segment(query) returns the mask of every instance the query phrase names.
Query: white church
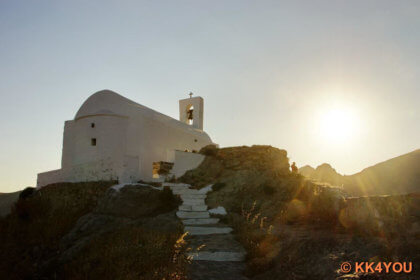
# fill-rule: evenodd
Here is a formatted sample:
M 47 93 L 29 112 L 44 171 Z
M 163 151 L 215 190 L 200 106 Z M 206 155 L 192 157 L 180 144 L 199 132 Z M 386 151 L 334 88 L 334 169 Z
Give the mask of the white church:
M 52 183 L 109 180 L 117 180 L 121 183 L 136 182 L 140 180 L 149 181 L 163 179 L 156 170 L 160 164 L 166 164 L 171 167 L 170 174 L 176 177 L 183 175 L 187 170 L 193 169 L 201 163 L 205 156 L 195 152 L 207 145 L 213 144 L 211 138 L 203 130 L 203 118 L 204 102 L 202 97 L 190 97 L 179 101 L 179 121 L 132 101 L 110 90 L 102 90 L 91 95 L 82 105 L 73 119 L 65 122 L 64 128 L 61 169 L 38 173 L 37 187 L 41 187 Z

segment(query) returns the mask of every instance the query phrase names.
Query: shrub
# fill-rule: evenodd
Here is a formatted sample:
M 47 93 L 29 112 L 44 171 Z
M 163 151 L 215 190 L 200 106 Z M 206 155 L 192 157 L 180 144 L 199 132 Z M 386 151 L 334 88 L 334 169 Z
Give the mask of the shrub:
M 246 272 L 247 276 L 253 276 L 268 270 L 272 268 L 274 264 L 273 260 L 280 253 L 279 238 L 277 235 L 273 235 L 272 230 L 273 226 L 266 222 L 268 217 L 263 216 L 260 211 L 256 201 L 251 205 L 250 207 L 242 206 L 241 214 L 232 213 L 228 215 L 229 223 L 235 228 L 236 236 L 240 242 L 245 248 L 247 252 L 247 265 Z
M 45 203 L 41 204 L 38 201 L 30 199 L 27 197 L 24 199 L 20 198 L 14 205 L 12 209 L 12 213 L 14 213 L 19 219 L 28 221 L 37 218 L 41 217 L 47 212 L 49 207 L 49 203 Z
M 46 186 L 23 199 L 19 199 L 12 210 L 10 215 L 0 220 L 0 262 L 0 279 L 35 279 L 40 271 L 39 265 L 57 254 L 60 240 L 75 224 L 80 217 L 93 210 L 98 200 L 115 181 L 103 182 L 59 183 Z
M 273 186 L 267 185 L 263 185 L 262 188 L 263 192 L 267 195 L 273 195 L 276 191 L 276 190 Z
M 77 256 L 64 266 L 62 270 L 58 274 L 58 279 L 148 279 L 184 279 L 186 260 L 179 251 L 178 242 L 181 232 L 161 232 L 157 230 L 146 230 L 140 226 L 127 226 L 100 236 L 89 243 L 82 253 Z
M 159 198 L 163 204 L 169 208 L 173 208 L 174 206 L 178 204 L 178 202 L 179 202 L 177 198 L 173 193 L 171 189 L 167 186 L 165 186 L 163 190 L 159 193 Z
M 35 193 L 36 189 L 32 187 L 26 187 L 19 195 L 19 199 L 25 199 L 32 196 Z
M 217 191 L 221 189 L 226 186 L 226 184 L 221 182 L 219 182 L 215 183 L 212 187 L 212 190 L 215 191 Z
M 208 145 L 202 148 L 199 152 L 201 154 L 208 156 L 215 156 L 217 154 L 218 150 L 217 146 L 213 144 L 212 145 Z

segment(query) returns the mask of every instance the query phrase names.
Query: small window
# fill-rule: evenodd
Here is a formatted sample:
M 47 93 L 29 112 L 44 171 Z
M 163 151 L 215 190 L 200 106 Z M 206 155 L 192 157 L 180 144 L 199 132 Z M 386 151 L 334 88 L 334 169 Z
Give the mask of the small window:
M 91 128 L 94 128 L 95 127 L 95 123 L 91 123 Z
M 96 146 L 96 138 L 92 138 L 91 140 L 91 144 L 92 146 Z
M 194 138 L 194 142 L 197 142 L 199 140 L 195 139 Z

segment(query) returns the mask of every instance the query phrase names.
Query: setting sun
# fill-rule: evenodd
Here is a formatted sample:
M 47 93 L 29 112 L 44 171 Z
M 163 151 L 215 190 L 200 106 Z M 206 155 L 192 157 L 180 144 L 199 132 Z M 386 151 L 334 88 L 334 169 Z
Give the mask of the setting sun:
M 343 107 L 338 107 L 334 108 L 331 108 L 321 112 L 319 122 L 319 132 L 323 139 L 327 141 L 330 144 L 334 144 L 349 143 L 359 131 L 360 127 L 360 122 L 357 114 L 353 113 L 355 112 L 349 108 Z

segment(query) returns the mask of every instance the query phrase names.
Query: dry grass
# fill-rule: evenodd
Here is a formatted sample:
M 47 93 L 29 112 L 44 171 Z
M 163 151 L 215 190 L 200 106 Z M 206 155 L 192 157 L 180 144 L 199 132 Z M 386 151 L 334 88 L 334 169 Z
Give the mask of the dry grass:
M 76 183 L 56 184 L 50 185 L 42 189 L 32 197 L 17 202 L 11 214 L 5 218 L 0 220 L 0 240 L 2 240 L 0 247 L 0 276 L 7 276 L 8 279 L 21 279 L 31 277 L 38 274 L 38 267 L 43 262 L 55 257 L 59 246 L 59 242 L 63 235 L 69 231 L 80 217 L 93 210 L 97 204 L 98 198 L 102 196 L 105 192 L 115 182 L 91 182 L 89 183 Z
M 409 260 L 417 264 L 419 260 L 418 253 L 419 243 L 414 237 L 403 236 L 387 239 L 374 236 L 365 236 L 351 234 L 324 226 L 309 224 L 305 222 L 290 225 L 281 223 L 273 224 L 267 223 L 267 218 L 261 215 L 258 201 L 244 207 L 240 214 L 229 214 L 226 221 L 234 227 L 236 236 L 247 251 L 246 266 L 246 276 L 261 280 L 288 279 L 334 279 L 340 275 L 339 270 L 340 264 L 345 261 L 355 262 L 363 260 L 390 261 L 401 260 L 399 261 Z M 415 279 L 417 277 L 407 278 L 403 275 L 367 275 L 359 279 Z
M 247 252 L 247 272 L 248 276 L 252 276 L 267 270 L 273 266 L 273 260 L 278 253 L 278 247 L 279 237 L 273 234 L 273 225 L 267 222 L 267 217 L 263 216 L 259 210 L 255 200 L 251 205 L 243 206 L 240 214 L 235 213 L 229 214 L 226 218 L 228 223 L 232 225 L 235 230 L 236 236 L 241 244 L 243 245 Z
M 402 234 L 409 229 L 405 220 L 408 216 L 407 205 L 399 207 L 396 199 L 392 198 L 388 200 L 382 198 L 360 201 L 349 201 L 347 195 L 342 189 L 312 182 L 299 175 L 289 172 L 286 152 L 265 146 L 212 149 L 210 154 L 199 167 L 186 173 L 181 179 L 199 187 L 216 182 L 216 189 L 208 195 L 206 202 L 210 208 L 221 206 L 225 207 L 229 213 L 225 220 L 234 228 L 234 232 L 247 251 L 247 275 L 256 279 L 334 279 L 339 276 L 337 272 L 341 261 L 353 261 L 368 260 L 374 257 L 385 260 L 405 260 L 409 258 L 418 263 L 418 243 L 412 236 Z M 354 223 L 348 216 L 352 217 L 357 211 L 365 213 L 363 223 Z M 397 226 L 402 226 L 398 236 L 389 235 L 389 225 L 393 222 Z M 343 209 L 347 209 L 348 214 L 343 221 Z M 371 229 L 361 234 L 360 228 Z M 353 228 L 346 226 L 346 220 Z
M 59 259 L 61 253 L 60 241 L 75 225 L 79 218 L 91 212 L 98 207 L 98 203 L 105 193 L 114 182 L 88 182 L 90 183 L 58 184 L 51 185 L 42 189 L 33 196 L 18 202 L 11 215 L 0 220 L 0 279 L 184 279 L 184 274 L 185 261 L 182 256 L 182 241 L 178 240 L 182 234 L 182 230 L 163 231 L 150 225 L 154 221 L 159 224 L 158 220 L 145 217 L 149 224 L 147 228 L 142 227 L 142 215 L 132 224 L 128 223 L 118 228 L 96 236 L 79 253 L 74 256 L 70 262 L 62 263 Z M 167 191 L 163 192 L 153 191 L 152 196 L 144 199 L 143 208 L 154 209 L 156 213 L 171 211 L 177 204 L 173 201 L 173 197 Z M 156 202 L 163 207 L 156 208 Z M 153 195 L 157 199 L 150 199 Z
M 105 234 L 96 239 L 85 248 L 77 258 L 66 264 L 61 272 L 60 279 L 171 279 L 185 279 L 185 260 L 182 255 L 183 246 L 179 246 L 179 232 L 169 233 L 164 233 L 157 231 L 144 230 L 142 227 L 126 227 L 110 233 Z

